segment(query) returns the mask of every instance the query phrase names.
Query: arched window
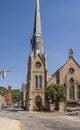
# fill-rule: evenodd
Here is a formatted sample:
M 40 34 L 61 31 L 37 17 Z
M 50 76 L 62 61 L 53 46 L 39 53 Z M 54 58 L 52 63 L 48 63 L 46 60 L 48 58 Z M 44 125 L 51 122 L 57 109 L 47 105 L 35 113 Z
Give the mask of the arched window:
M 77 87 L 77 99 L 80 99 L 80 85 L 78 86 Z
M 69 94 L 70 99 L 74 99 L 74 87 L 73 85 L 70 87 Z
M 72 77 L 70 80 L 70 84 L 73 85 L 74 83 L 74 79 Z
M 41 100 L 40 96 L 38 96 L 35 98 L 35 102 L 41 102 Z
M 69 95 L 70 99 L 74 99 L 74 79 L 72 78 L 71 77 L 70 82 L 71 85 L 69 91 Z
M 39 76 L 39 87 L 42 88 L 42 76 Z
M 36 74 L 35 79 L 35 87 L 38 88 L 38 76 Z

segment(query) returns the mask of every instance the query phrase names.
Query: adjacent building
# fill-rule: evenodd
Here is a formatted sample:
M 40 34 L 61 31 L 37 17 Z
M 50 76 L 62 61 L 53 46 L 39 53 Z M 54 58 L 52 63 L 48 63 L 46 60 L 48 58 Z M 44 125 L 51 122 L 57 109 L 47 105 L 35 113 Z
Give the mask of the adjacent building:
M 21 107 L 25 108 L 23 109 L 25 110 L 26 109 L 26 105 L 27 93 L 27 85 L 28 84 L 24 83 L 22 85 L 21 93 L 20 91 L 21 97 Z
M 5 98 L 6 97 L 2 94 L 0 94 L 0 109 L 4 106 L 6 105 Z
M 64 84 L 64 85 L 66 88 L 66 98 L 67 102 L 65 103 L 67 103 L 67 107 L 74 106 L 80 104 L 80 66 L 75 60 L 73 56 L 73 52 L 71 48 L 69 51 L 69 58 L 67 62 L 53 74 L 51 78 L 49 79 L 48 84 L 48 85 L 54 83 Z
M 8 89 L 8 93 L 6 97 L 6 105 L 11 106 L 12 106 L 12 97 L 11 86 L 9 84 Z

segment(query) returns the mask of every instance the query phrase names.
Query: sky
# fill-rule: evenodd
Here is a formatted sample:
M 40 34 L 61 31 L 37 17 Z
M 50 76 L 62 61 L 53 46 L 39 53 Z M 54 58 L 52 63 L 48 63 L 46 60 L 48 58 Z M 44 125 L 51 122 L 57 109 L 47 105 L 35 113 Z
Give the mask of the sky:
M 22 84 L 27 82 L 27 67 L 28 59 L 30 52 L 30 40 L 32 37 L 34 22 L 34 16 L 35 10 L 36 0 L 0 0 L 0 71 L 5 70 L 10 70 L 10 72 L 7 72 L 7 76 L 6 79 L 3 79 L 1 73 L 0 76 L 0 86 L 8 87 L 8 85 L 11 85 L 12 89 L 14 89 L 21 88 Z M 68 52 L 71 47 L 74 53 L 74 59 L 78 62 L 76 63 L 80 64 L 80 0 L 40 0 L 40 8 L 41 18 L 42 32 L 44 43 L 44 50 L 46 51 L 48 68 L 48 75 L 50 76 L 58 69 L 69 59 L 69 58 Z

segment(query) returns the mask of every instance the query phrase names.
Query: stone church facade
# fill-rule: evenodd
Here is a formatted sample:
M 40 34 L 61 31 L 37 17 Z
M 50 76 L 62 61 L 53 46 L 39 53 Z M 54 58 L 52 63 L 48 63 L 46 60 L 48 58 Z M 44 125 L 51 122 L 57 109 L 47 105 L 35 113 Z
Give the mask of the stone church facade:
M 28 61 L 28 70 L 27 79 L 26 96 L 26 109 L 29 110 L 42 110 L 47 108 L 47 106 L 45 94 L 45 90 L 47 86 L 53 83 L 56 84 L 56 83 L 63 84 L 66 88 L 66 99 L 67 106 L 73 106 L 80 103 L 80 67 L 78 63 L 77 63 L 73 57 L 73 52 L 71 48 L 69 51 L 69 58 L 67 62 L 52 75 L 50 79 L 48 76 L 47 67 L 47 61 L 46 54 L 44 50 L 44 43 L 42 35 L 41 24 L 40 13 L 39 0 L 36 0 L 35 18 L 34 23 L 34 27 L 32 37 L 30 43 L 30 53 Z
M 43 47 L 44 45 L 43 37 L 42 36 L 41 26 L 40 15 L 39 0 L 37 0 L 36 3 L 35 17 L 34 24 L 34 28 L 32 37 L 31 42 L 31 49 L 28 63 L 28 67 L 27 84 L 27 109 L 30 110 L 38 110 L 44 108 L 45 108 L 45 88 L 47 85 L 47 64 L 45 52 Z
M 48 82 L 48 85 L 53 83 L 57 84 L 55 83 L 63 84 L 66 88 L 66 103 L 67 107 L 72 107 L 76 105 L 79 105 L 80 103 L 80 67 L 78 63 L 77 63 L 73 57 L 73 53 L 72 49 L 70 49 L 69 54 L 69 58 L 67 62 L 59 69 L 54 73 Z

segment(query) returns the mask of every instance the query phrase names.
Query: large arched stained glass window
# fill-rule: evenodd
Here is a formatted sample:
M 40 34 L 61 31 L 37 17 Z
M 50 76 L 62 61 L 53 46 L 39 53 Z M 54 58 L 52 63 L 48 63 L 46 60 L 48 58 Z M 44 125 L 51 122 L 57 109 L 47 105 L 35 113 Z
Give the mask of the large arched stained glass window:
M 35 87 L 38 88 L 38 76 L 36 74 L 35 79 Z
M 39 87 L 42 88 L 42 76 L 39 76 Z
M 69 95 L 70 99 L 74 99 L 74 79 L 72 77 L 70 80 L 70 86 L 71 84 L 69 91 Z
M 78 86 L 77 87 L 77 99 L 80 99 L 80 85 Z
M 74 86 L 71 86 L 69 91 L 69 95 L 70 99 L 74 99 Z

